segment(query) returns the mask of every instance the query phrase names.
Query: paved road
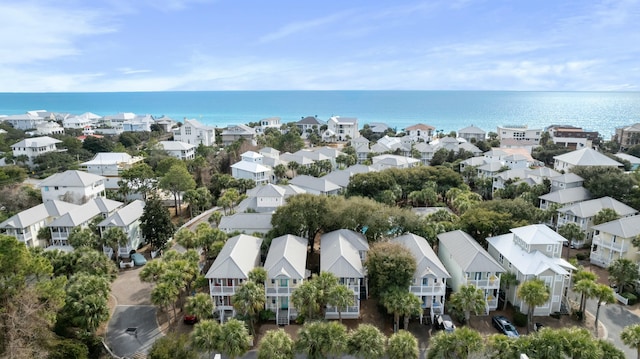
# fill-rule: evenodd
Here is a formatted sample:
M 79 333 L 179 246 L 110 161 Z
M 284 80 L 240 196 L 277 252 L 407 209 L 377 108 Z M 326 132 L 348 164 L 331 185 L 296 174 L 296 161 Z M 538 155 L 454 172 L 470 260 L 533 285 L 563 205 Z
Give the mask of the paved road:
M 620 338 L 620 334 L 624 327 L 628 326 L 628 325 L 640 323 L 640 318 L 620 304 L 612 304 L 602 305 L 600 309 L 599 320 L 607 329 L 607 339 L 613 343 L 620 349 L 624 350 L 625 357 L 630 358 L 636 357 L 637 351 L 623 344 Z M 595 300 L 587 300 L 587 311 L 595 315 L 597 309 Z

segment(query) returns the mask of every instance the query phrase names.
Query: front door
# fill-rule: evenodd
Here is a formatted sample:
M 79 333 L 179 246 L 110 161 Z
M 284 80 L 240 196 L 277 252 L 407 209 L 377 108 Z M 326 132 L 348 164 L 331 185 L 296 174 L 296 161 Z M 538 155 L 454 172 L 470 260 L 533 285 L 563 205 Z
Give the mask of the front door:
M 289 299 L 288 297 L 281 297 L 281 309 L 285 310 L 288 309 L 288 305 Z

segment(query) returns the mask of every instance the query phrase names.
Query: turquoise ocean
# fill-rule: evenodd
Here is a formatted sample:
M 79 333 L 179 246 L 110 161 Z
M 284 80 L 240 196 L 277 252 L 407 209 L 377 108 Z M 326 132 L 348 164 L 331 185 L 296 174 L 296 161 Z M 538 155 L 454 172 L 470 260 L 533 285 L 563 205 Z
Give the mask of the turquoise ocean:
M 325 121 L 332 115 L 358 118 L 361 127 L 366 123 L 382 122 L 399 130 L 416 123 L 426 123 L 446 132 L 455 131 L 472 124 L 488 131 L 495 131 L 498 125 L 527 125 L 531 128 L 542 128 L 554 124 L 569 124 L 600 132 L 606 140 L 615 132 L 615 128 L 640 121 L 640 92 L 525 92 L 493 91 L 199 91 L 195 92 L 120 92 L 98 93 L 0 93 L 0 115 L 20 114 L 30 110 L 42 110 L 75 114 L 90 112 L 103 116 L 124 112 L 153 115 L 157 117 L 164 115 L 180 121 L 186 118 L 194 118 L 211 125 L 222 127 L 232 124 L 253 122 L 268 117 L 280 117 L 283 123 L 296 121 L 306 116 L 316 116 Z

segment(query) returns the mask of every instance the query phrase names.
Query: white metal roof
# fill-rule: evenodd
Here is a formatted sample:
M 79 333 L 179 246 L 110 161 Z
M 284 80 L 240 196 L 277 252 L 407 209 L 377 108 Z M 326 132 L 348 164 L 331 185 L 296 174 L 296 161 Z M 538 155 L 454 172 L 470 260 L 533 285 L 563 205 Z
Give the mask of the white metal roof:
M 46 178 L 39 184 L 40 187 L 49 186 L 83 187 L 92 186 L 95 182 L 103 181 L 105 177 L 81 171 L 73 170 L 68 170 L 61 173 L 57 173 Z
M 464 272 L 505 272 L 504 268 L 494 259 L 493 259 L 485 249 L 481 247 L 475 239 L 465 232 L 458 230 L 438 234 L 439 245 L 443 246 L 448 249 L 455 261 Z
M 437 278 L 450 278 L 450 275 L 442 263 L 425 238 L 410 233 L 392 239 L 390 241 L 400 243 L 410 250 L 416 260 L 417 265 L 415 275 L 417 278 L 421 278 L 429 276 L 433 276 Z
M 259 265 L 260 257 L 260 249 L 263 239 L 248 235 L 242 234 L 228 239 L 221 251 L 205 276 L 207 278 L 234 278 L 247 279 L 250 271 L 254 268 Z
M 272 279 L 282 276 L 289 278 L 301 279 L 305 279 L 308 240 L 307 239 L 289 234 L 275 238 L 272 241 L 265 262 L 264 267 L 267 271 L 268 278 Z

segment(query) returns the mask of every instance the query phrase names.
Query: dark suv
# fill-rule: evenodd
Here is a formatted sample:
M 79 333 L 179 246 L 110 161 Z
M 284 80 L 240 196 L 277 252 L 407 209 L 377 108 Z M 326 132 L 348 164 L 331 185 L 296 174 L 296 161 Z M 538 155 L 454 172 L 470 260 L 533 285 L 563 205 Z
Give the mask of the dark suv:
M 513 324 L 504 316 L 499 315 L 497 316 L 493 316 L 492 319 L 493 326 L 503 334 L 509 337 L 519 337 L 519 333 Z
M 455 326 L 450 316 L 446 314 L 442 314 L 444 315 L 437 315 L 434 317 L 434 321 L 436 329 L 440 330 L 444 330 L 447 333 L 453 332 L 455 330 Z

